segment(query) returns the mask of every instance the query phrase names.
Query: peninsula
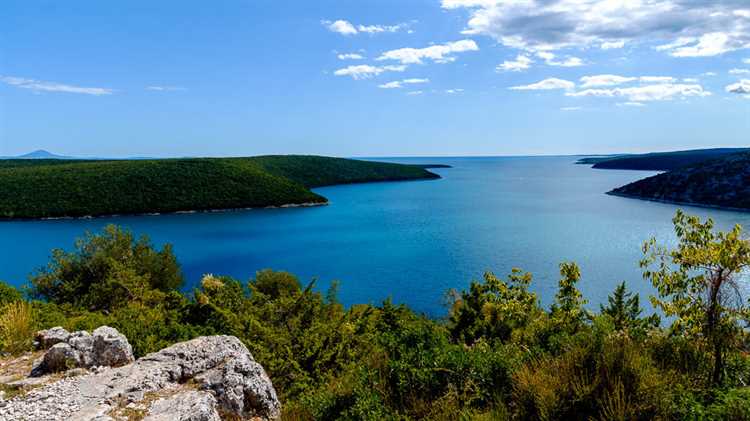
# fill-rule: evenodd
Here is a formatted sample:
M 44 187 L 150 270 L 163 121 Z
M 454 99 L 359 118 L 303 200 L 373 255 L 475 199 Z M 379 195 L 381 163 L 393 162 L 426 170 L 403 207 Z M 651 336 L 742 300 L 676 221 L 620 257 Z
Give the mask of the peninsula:
M 327 204 L 327 198 L 313 192 L 312 188 L 340 184 L 385 181 L 418 180 L 436 179 L 441 177 L 420 166 L 317 156 L 285 155 L 239 158 L 208 158 L 129 160 L 92 160 L 16 159 L 0 160 L 0 219 L 31 219 L 200 211 L 265 207 Z

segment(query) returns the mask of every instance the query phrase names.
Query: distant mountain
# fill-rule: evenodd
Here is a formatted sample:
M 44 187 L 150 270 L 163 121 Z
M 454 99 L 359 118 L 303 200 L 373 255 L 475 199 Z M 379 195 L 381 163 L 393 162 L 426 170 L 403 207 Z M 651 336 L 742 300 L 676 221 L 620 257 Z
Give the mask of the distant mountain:
M 750 148 L 715 148 L 711 149 L 703 149 L 630 155 L 624 155 L 607 158 L 598 157 L 594 158 L 584 158 L 577 163 L 586 164 L 594 164 L 592 168 L 601 169 L 612 169 L 662 171 L 667 171 L 676 169 L 708 160 L 750 151 Z
M 719 158 L 697 163 L 661 174 L 643 179 L 613 190 L 608 193 L 612 195 L 673 203 L 688 204 L 725 208 L 732 208 L 750 210 L 750 153 L 734 153 Z
M 4 157 L 0 157 L 3 159 L 76 159 L 72 157 L 54 154 L 48 151 L 44 150 L 37 150 L 32 152 L 21 155 L 16 156 Z

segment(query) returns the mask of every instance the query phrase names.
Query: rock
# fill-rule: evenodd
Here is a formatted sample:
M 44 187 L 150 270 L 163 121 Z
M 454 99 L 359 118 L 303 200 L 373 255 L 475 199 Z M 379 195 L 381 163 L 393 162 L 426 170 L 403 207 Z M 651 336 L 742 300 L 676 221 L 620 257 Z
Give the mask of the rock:
M 152 404 L 144 421 L 222 421 L 216 409 L 216 400 L 212 394 L 202 391 L 188 391 L 179 393 L 167 398 L 158 400 Z
M 63 328 L 58 326 L 45 330 L 38 331 L 35 336 L 35 342 L 37 343 L 38 349 L 48 349 L 57 343 L 66 342 L 70 336 L 69 332 Z
M 116 367 L 132 363 L 134 359 L 132 348 L 126 337 L 113 328 L 106 326 L 102 326 L 94 331 L 93 335 L 85 331 L 78 331 L 71 334 L 60 328 L 54 328 L 44 332 L 38 339 L 49 342 L 49 337 L 61 338 L 65 336 L 59 331 L 62 330 L 67 335 L 65 341 L 54 344 L 44 355 L 40 361 L 35 361 L 32 367 L 31 376 L 39 376 L 49 373 L 67 370 L 73 368 L 90 368 L 98 366 L 105 366 Z
M 47 376 L 39 378 L 40 384 L 25 395 L 6 400 L 0 407 L 0 421 L 38 419 L 68 421 L 118 419 L 128 411 L 143 411 L 148 420 L 170 420 L 219 421 L 218 412 L 232 419 L 280 420 L 281 407 L 274 388 L 262 366 L 256 362 L 240 340 L 231 336 L 210 336 L 179 343 L 120 367 L 93 367 L 91 371 L 74 370 L 71 375 L 58 379 Z M 41 367 L 68 368 L 68 362 L 76 359 L 80 362 L 88 341 L 85 334 L 75 335 L 76 340 L 56 344 L 46 352 Z M 131 348 L 120 334 L 108 328 L 102 331 L 96 330 L 93 335 L 93 359 L 98 360 L 102 354 L 114 361 L 122 361 L 122 355 L 127 356 Z M 199 390 L 186 390 L 186 385 L 197 386 Z M 162 399 L 150 405 L 149 400 L 155 397 Z M 105 351 L 97 350 L 97 344 L 101 345 Z M 111 348 L 123 351 L 110 352 Z
M 118 367 L 127 364 L 132 363 L 134 359 L 132 348 L 126 337 L 113 328 L 106 326 L 102 326 L 93 331 L 93 347 L 94 359 L 97 365 L 102 366 Z
M 77 350 L 67 343 L 57 343 L 48 350 L 44 355 L 42 363 L 36 367 L 36 374 L 39 375 L 52 372 L 65 371 L 72 368 L 79 367 L 81 363 L 81 355 Z

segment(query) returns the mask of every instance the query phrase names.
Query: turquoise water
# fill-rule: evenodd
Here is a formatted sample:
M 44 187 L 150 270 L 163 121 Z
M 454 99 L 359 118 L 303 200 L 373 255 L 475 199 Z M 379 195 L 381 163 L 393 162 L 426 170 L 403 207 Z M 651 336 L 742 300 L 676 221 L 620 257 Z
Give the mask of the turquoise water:
M 0 279 L 18 285 L 25 283 L 29 273 L 47 262 L 52 248 L 67 248 L 86 230 L 96 230 L 112 222 L 149 235 L 156 243 L 172 242 L 190 285 L 195 285 L 203 273 L 226 274 L 245 280 L 264 267 L 285 270 L 298 274 L 303 281 L 318 277 L 318 289 L 326 289 L 332 280 L 340 280 L 340 298 L 343 303 L 377 303 L 388 297 L 433 316 L 444 316 L 443 295 L 450 288 L 463 288 L 487 270 L 504 275 L 515 266 L 534 273 L 532 286 L 546 305 L 553 299 L 558 279 L 558 262 L 572 260 L 580 264 L 583 276 L 580 286 L 592 306 L 604 301 L 616 284 L 625 279 L 633 289 L 647 295 L 652 289 L 642 278 L 638 263 L 642 241 L 652 236 L 672 242 L 671 218 L 677 206 L 609 196 L 603 192 L 653 173 L 596 169 L 574 164 L 574 157 L 501 157 L 495 158 L 431 158 L 389 159 L 394 162 L 451 164 L 454 168 L 433 170 L 443 176 L 442 180 L 347 185 L 316 189 L 331 200 L 330 206 L 313 208 L 269 209 L 235 212 L 0 223 Z M 722 229 L 737 223 L 750 224 L 750 214 L 690 207 L 692 213 L 713 217 Z

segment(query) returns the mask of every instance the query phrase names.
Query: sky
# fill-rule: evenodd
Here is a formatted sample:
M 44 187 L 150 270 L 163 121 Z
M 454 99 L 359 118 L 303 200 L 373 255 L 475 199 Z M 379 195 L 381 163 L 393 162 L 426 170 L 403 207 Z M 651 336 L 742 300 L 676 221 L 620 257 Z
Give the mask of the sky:
M 748 146 L 750 127 L 750 0 L 341 0 L 293 1 L 249 0 L 195 1 L 67 1 L 5 0 L 0 17 L 0 155 L 14 155 L 40 149 L 66 155 L 100 157 L 245 156 L 263 154 L 315 154 L 337 156 L 425 156 L 585 154 L 658 151 L 707 147 Z

